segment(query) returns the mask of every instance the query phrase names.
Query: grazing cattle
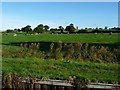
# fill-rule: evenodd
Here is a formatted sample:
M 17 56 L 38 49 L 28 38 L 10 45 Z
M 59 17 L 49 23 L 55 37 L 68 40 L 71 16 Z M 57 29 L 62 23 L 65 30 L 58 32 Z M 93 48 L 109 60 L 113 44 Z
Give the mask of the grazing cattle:
M 13 35 L 14 37 L 18 35 L 16 34 Z
M 97 33 L 98 32 L 94 33 L 97 34 Z
M 109 35 L 112 35 L 112 32 L 110 32 Z
M 38 33 L 35 33 L 35 35 L 38 35 Z

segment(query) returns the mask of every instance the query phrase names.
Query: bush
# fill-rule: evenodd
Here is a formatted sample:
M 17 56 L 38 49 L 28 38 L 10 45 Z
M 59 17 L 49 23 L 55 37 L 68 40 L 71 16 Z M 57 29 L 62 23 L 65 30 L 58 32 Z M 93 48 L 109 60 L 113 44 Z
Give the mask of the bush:
M 76 79 L 74 79 L 74 81 L 73 85 L 74 85 L 79 88 L 86 88 L 89 83 L 90 83 L 89 80 L 83 77 L 76 77 Z
M 84 43 L 85 44 L 73 43 L 65 43 L 63 44 L 60 40 L 56 46 L 55 43 L 51 43 L 49 47 L 51 48 L 49 50 L 45 50 L 48 52 L 42 51 L 41 50 L 40 43 L 30 43 L 32 44 L 26 43 L 22 44 L 22 43 L 20 44 L 21 48 L 17 50 L 6 50 L 8 49 L 2 50 L 2 56 L 5 57 L 10 57 L 15 58 L 19 57 L 20 58 L 31 57 L 47 59 L 60 59 L 73 60 L 71 59 L 78 60 L 89 60 L 95 62 L 120 62 L 119 60 L 120 56 L 120 47 L 114 48 L 113 49 L 103 46 L 99 46 L 91 45 Z

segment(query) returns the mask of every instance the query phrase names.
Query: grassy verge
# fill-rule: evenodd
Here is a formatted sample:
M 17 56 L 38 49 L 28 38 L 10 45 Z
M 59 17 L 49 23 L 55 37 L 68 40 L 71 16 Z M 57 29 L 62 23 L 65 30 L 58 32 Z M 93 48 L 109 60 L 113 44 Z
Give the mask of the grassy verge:
M 80 61 L 71 60 L 70 62 L 66 62 L 65 60 L 56 60 L 50 59 L 47 60 L 35 58 L 3 58 L 2 64 L 3 64 L 2 70 L 3 68 L 3 73 L 5 73 L 7 74 L 11 72 L 12 73 L 14 72 L 21 76 L 29 76 L 29 75 L 33 77 L 38 77 L 40 78 L 44 77 L 56 79 L 66 79 L 70 76 L 76 76 L 81 77 L 81 76 L 86 78 L 93 82 L 98 82 L 115 83 L 120 82 L 118 78 L 118 72 L 119 64 L 107 63 L 109 64 L 101 63 L 96 63 Z

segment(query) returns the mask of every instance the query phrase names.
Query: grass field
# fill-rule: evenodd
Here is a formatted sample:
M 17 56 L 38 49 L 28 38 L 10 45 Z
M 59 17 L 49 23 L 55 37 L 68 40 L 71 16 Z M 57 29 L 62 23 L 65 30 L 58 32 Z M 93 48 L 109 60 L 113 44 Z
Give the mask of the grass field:
M 46 60 L 39 58 L 33 57 L 31 58 L 26 56 L 25 58 L 21 58 L 15 57 L 17 58 L 7 57 L 3 57 L 2 63 L 2 67 L 3 73 L 7 73 L 6 74 L 15 72 L 19 75 L 22 76 L 27 76 L 31 75 L 33 77 L 40 77 L 38 78 L 45 77 L 57 79 L 66 79 L 70 76 L 76 76 L 81 77 L 81 76 L 86 78 L 92 81 L 93 82 L 100 82 L 115 83 L 120 82 L 119 80 L 118 82 L 119 74 L 118 69 L 120 68 L 118 63 L 98 63 L 90 62 L 89 60 L 83 61 L 82 59 L 78 61 L 74 60 L 70 60 L 70 62 L 69 63 L 64 60 L 60 60 L 46 59 Z M 17 46 L 13 46 L 8 43 L 15 42 L 56 42 L 60 41 L 70 43 L 85 43 L 110 44 L 120 44 L 119 40 L 118 39 L 118 34 L 111 34 L 113 35 L 105 34 L 47 34 L 33 35 L 17 34 L 17 36 L 16 37 L 12 36 L 15 35 L 12 33 L 10 34 L 5 35 L 7 34 L 2 35 L 2 46 L 3 44 L 2 50 L 6 50 L 10 52 L 12 51 L 16 51 L 21 49 L 21 47 Z
M 67 79 L 70 77 L 68 76 L 73 76 L 84 77 L 92 81 L 93 82 L 100 82 L 113 83 L 117 83 L 118 81 L 118 68 L 119 68 L 118 64 L 108 63 L 109 64 L 99 63 L 94 63 L 81 61 L 77 61 L 71 60 L 69 63 L 63 60 L 45 60 L 34 58 L 24 58 L 26 59 L 20 58 L 3 58 L 3 72 L 5 73 L 14 72 L 18 74 L 20 76 L 29 76 L 42 78 L 43 77 L 51 78 L 56 79 Z
M 15 38 L 13 35 L 15 34 L 10 34 L 6 35 L 2 35 L 2 41 L 3 43 L 14 42 L 41 42 L 39 41 L 48 42 L 56 42 L 60 41 L 64 42 L 75 43 L 79 42 L 80 43 L 119 43 L 120 41 L 118 39 L 119 34 L 111 34 L 113 35 L 105 34 L 46 34 L 34 35 L 30 35 L 18 34 Z

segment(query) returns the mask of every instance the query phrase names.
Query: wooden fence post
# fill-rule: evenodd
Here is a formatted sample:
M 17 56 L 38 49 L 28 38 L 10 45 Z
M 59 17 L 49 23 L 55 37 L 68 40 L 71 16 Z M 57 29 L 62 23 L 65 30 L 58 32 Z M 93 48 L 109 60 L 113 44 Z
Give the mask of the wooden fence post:
M 51 86 L 49 85 L 47 85 L 47 90 L 51 90 Z
M 34 83 L 34 90 L 41 90 L 41 85 L 37 83 Z
M 25 83 L 23 82 L 21 83 L 22 87 L 22 90 L 25 90 Z
M 72 90 L 72 87 L 67 86 L 66 88 L 65 86 L 65 90 Z
M 42 90 L 47 90 L 47 85 L 45 84 L 42 85 Z
M 58 90 L 64 90 L 64 86 L 58 86 Z
M 55 85 L 52 85 L 52 90 L 57 90 Z
M 75 90 L 80 90 L 82 89 L 78 87 L 77 86 Z
M 33 90 L 34 86 L 34 79 L 30 79 L 30 90 Z

